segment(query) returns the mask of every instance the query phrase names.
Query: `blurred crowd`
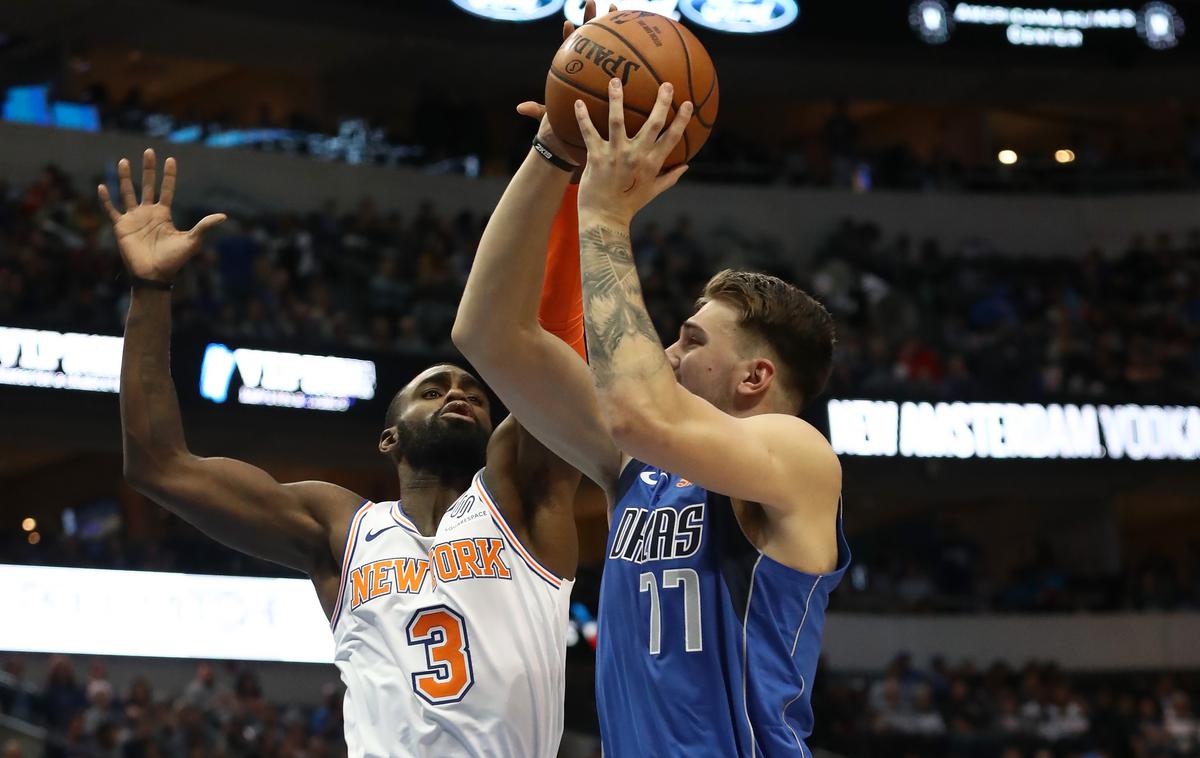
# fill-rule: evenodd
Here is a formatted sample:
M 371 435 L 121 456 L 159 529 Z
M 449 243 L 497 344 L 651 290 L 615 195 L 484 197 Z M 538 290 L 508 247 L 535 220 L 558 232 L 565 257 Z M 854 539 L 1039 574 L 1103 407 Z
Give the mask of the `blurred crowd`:
M 884 756 L 975 758 L 1161 758 L 1200 755 L 1200 724 L 1195 705 L 1200 695 L 1200 681 L 1195 674 L 1121 674 L 1069 675 L 1050 663 L 1030 662 L 1019 670 L 999 661 L 983 669 L 968 661 L 952 667 L 943 659 L 932 660 L 927 670 L 917 670 L 908 656 L 900 653 L 881 677 L 857 677 L 828 672 L 816 678 L 812 702 L 818 718 L 811 744 L 842 754 L 872 758 Z
M 1179 555 L 1155 552 L 1129 554 L 1107 569 L 1094 562 L 1065 561 L 1046 540 L 1038 540 L 1027 549 L 1008 539 L 981 545 L 950 528 L 918 528 L 920 521 L 911 519 L 903 525 L 886 527 L 891 540 L 869 533 L 856 536 L 854 562 L 829 604 L 834 611 L 908 614 L 1005 612 L 1010 613 L 1040 613 L 1200 611 L 1200 542 L 1193 542 Z M 0 563 L 244 576 L 299 577 L 295 571 L 226 548 L 165 510 L 154 508 L 161 535 L 150 541 L 131 534 L 115 498 L 71 508 L 69 517 L 77 522 L 73 531 L 52 527 L 41 530 L 39 542 L 33 546 L 19 530 L 0 531 Z M 598 603 L 598 565 L 585 565 L 579 571 L 596 582 L 578 581 L 572 598 L 594 610 Z M 1073 534 L 1065 530 L 1054 536 L 1069 540 Z
M 831 598 L 830 607 L 839 611 L 926 613 L 1064 613 L 1130 611 L 1200 611 L 1200 543 L 1193 542 L 1184 554 L 1177 556 L 1154 552 L 1130 556 L 1114 570 L 1104 570 L 1094 564 L 1063 561 L 1047 541 L 1038 540 L 1029 555 L 1006 569 L 985 568 L 1003 554 L 1018 552 L 1012 540 L 982 547 L 954 532 L 923 539 L 906 530 L 904 537 L 882 547 L 866 537 L 858 542 L 849 575 Z
M 633 229 L 647 305 L 664 339 L 672 340 L 707 277 L 727 263 L 759 268 L 794 280 L 820 297 L 835 315 L 839 336 L 831 392 L 869 396 L 914 394 L 925 397 L 1033 399 L 1058 396 L 1182 402 L 1200 397 L 1200 228 L 1179 240 L 1160 234 L 1133 239 L 1124 251 L 1065 251 L 1061 257 L 1000 254 L 977 243 L 949 251 L 935 241 L 887 236 L 874 225 L 847 220 L 836 226 L 818 251 L 793 251 L 782 241 L 751 237 L 731 228 L 698 231 L 688 217 L 669 225 L 644 224 Z M 427 203 L 407 214 L 381 212 L 369 200 L 350 210 L 329 206 L 313 213 L 236 214 L 181 273 L 176 289 L 176 333 L 338 350 L 448 352 L 450 327 L 485 219 L 468 212 L 442 216 Z M 0 324 L 119 334 L 127 290 L 109 226 L 89 189 L 51 166 L 35 182 L 20 187 L 0 181 Z M 187 211 L 176 211 L 180 227 L 191 220 Z
M 1135 237 L 1124 251 L 1088 250 L 1084 256 L 1053 257 L 998 254 L 977 242 L 958 250 L 944 250 L 933 240 L 918 241 L 904 236 L 887 238 L 874 225 L 846 221 L 833 233 L 819 255 L 810 286 L 836 316 L 839 334 L 834 384 L 873 397 L 909 392 L 951 398 L 1018 396 L 1026 397 L 1123 398 L 1126 402 L 1196 399 L 1200 392 L 1200 228 L 1177 240 L 1162 234 Z
M 193 678 L 181 691 L 168 691 L 154 682 L 149 674 L 135 678 L 126 689 L 113 685 L 103 659 L 92 659 L 81 674 L 79 663 L 62 655 L 51 658 L 44 681 L 31 680 L 24 656 L 8 655 L 0 672 L 0 714 L 47 730 L 45 758 L 334 758 L 345 755 L 342 713 L 342 691 L 332 670 L 317 708 L 269 702 L 253 669 L 200 662 Z M 40 758 L 36 755 L 23 755 L 16 741 L 0 748 L 2 758 Z
M 1196 710 L 1200 679 L 1195 673 L 1068 673 L 1049 662 L 1030 662 L 1019 668 L 997 661 L 983 668 L 968 660 L 953 665 L 940 657 L 918 670 L 908 654 L 900 653 L 882 673 L 867 675 L 831 670 L 825 665 L 814 683 L 813 706 L 818 718 L 809 746 L 841 755 L 871 758 L 898 756 L 928 758 L 1169 758 L 1200 755 L 1200 722 Z M 0 669 L 0 714 L 47 730 L 47 758 L 227 757 L 321 758 L 345 755 L 340 695 L 332 669 L 315 708 L 269 702 L 253 669 L 241 664 L 198 663 L 193 678 L 182 688 L 163 687 L 149 670 L 124 688 L 113 685 L 104 659 L 76 660 L 57 655 L 49 660 L 46 674 L 35 679 L 27 671 L 32 658 L 8 654 Z M 33 758 L 16 741 L 0 742 L 2 758 Z
M 746 184 L 827 187 L 862 190 L 1100 193 L 1116 191 L 1177 189 L 1200 186 L 1200 117 L 1185 112 L 1175 136 L 1152 140 L 1107 139 L 1093 133 L 1095 124 L 1080 122 L 1065 141 L 1074 149 L 1070 164 L 1057 163 L 1047 156 L 1023 155 L 1016 165 L 999 164 L 993 151 L 984 150 L 969 160 L 936 148 L 928 154 L 899 139 L 884 142 L 868 140 L 869 125 L 848 101 L 840 99 L 831 103 L 807 103 L 799 110 L 814 127 L 766 140 L 760 130 L 748 132 L 727 124 L 715 132 L 703 151 L 692 161 L 688 180 Z M 166 113 L 149 102 L 138 87 L 131 88 L 121 99 L 111 98 L 105 86 L 95 83 L 80 98 L 98 109 L 101 128 L 158 137 L 187 133 L 196 141 L 254 133 L 246 148 L 384 165 L 410 165 L 432 172 L 476 173 L 481 166 L 513 171 L 525 152 L 504 154 L 483 124 L 501 120 L 500 113 L 481 119 L 477 114 L 490 112 L 487 105 L 457 92 L 450 96 L 438 88 L 425 88 L 414 104 L 410 118 L 401 118 L 387 128 L 357 118 L 334 123 L 299 112 L 278 115 L 262 104 L 250 118 L 223 112 L 202 117 L 192 113 Z M 944 130 L 943 120 L 926 114 L 927 129 Z M 513 141 L 523 146 L 527 135 Z

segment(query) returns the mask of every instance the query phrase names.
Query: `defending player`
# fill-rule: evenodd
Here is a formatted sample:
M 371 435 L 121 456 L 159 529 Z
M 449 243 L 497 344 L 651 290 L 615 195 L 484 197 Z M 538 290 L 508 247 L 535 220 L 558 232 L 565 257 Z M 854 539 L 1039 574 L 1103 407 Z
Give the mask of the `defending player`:
M 348 690 L 343 704 L 350 756 L 555 756 L 561 738 L 568 600 L 578 556 L 572 504 L 580 476 L 508 418 L 492 433 L 487 395 L 472 375 L 452 365 L 436 365 L 424 371 L 392 398 L 378 448 L 395 463 L 403 501 L 373 503 L 337 485 L 315 481 L 281 484 L 264 471 L 241 461 L 196 456 L 187 446 L 169 368 L 172 279 L 198 248 L 204 232 L 225 218 L 208 215 L 189 232 L 176 231 L 169 215 L 177 177 L 174 159 L 166 160 L 160 198 L 155 204 L 156 164 L 152 150 L 144 155 L 141 203 L 136 200 L 127 159 L 118 164 L 124 214 L 116 212 L 103 185 L 98 189 L 133 284 L 124 342 L 120 394 L 126 477 L 134 487 L 227 546 L 307 573 L 334 628 L 336 663 Z
M 610 83 L 610 142 L 599 138 L 580 103 L 576 109 L 588 150 L 578 198 L 583 298 L 590 370 L 570 350 L 538 329 L 533 304 L 553 207 L 580 155 L 555 137 L 544 117 L 533 149 L 508 187 L 485 232 L 454 328 L 455 342 L 536 436 L 606 490 L 611 506 L 609 543 L 600 599 L 597 698 L 606 757 L 807 755 L 803 739 L 812 732 L 811 692 L 828 594 L 839 581 L 851 557 L 841 531 L 839 461 L 822 435 L 796 415 L 821 392 L 831 369 L 833 322 L 823 307 L 802 291 L 774 277 L 726 270 L 712 278 L 676 342 L 664 351 L 645 309 L 630 244 L 629 223 L 637 211 L 676 182 L 685 168 L 659 176 L 664 160 L 679 140 L 693 109 L 688 102 L 665 131 L 672 91 L 664 84 L 650 117 L 635 138 L 625 136 L 620 82 Z M 526 102 L 520 112 L 537 116 L 541 108 Z

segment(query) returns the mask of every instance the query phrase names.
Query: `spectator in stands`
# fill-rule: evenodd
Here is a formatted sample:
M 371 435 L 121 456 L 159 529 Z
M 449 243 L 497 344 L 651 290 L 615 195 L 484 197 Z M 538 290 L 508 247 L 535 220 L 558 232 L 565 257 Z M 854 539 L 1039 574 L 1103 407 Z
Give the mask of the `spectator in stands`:
M 85 734 L 92 736 L 97 735 L 103 726 L 110 724 L 116 716 L 117 712 L 115 706 L 113 689 L 111 683 L 102 679 L 90 681 L 86 689 L 88 705 L 83 715 L 83 729 Z
M 223 691 L 217 685 L 215 673 L 212 664 L 202 661 L 197 667 L 195 676 L 186 686 L 180 699 L 180 704 L 185 706 L 194 707 L 201 713 L 208 714 L 214 713 L 224 696 Z
M 0 713 L 25 721 L 33 721 L 41 706 L 36 697 L 34 685 L 25 678 L 25 665 L 22 657 L 14 655 L 6 658 L 3 667 L 3 672 L 0 676 Z
M 1192 755 L 1200 751 L 1200 723 L 1193 714 L 1191 700 L 1185 691 L 1174 691 L 1170 697 L 1168 705 L 1164 712 L 1163 723 L 1163 730 L 1177 755 Z
M 84 691 L 77 683 L 75 671 L 69 660 L 62 656 L 56 656 L 50 662 L 46 689 L 43 694 L 47 724 L 52 727 L 63 728 L 71 721 L 74 716 L 80 713 L 87 703 Z
M 859 153 L 859 128 L 849 116 L 847 101 L 843 98 L 834 102 L 833 111 L 823 128 L 823 137 L 824 147 L 830 163 L 830 184 L 838 188 L 850 188 L 853 176 L 858 163 Z

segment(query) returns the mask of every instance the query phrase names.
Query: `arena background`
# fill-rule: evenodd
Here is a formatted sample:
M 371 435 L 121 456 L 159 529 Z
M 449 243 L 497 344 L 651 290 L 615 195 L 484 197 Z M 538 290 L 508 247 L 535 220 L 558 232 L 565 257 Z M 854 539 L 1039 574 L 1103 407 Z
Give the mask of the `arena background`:
M 722 264 L 786 274 L 823 299 L 838 321 L 839 346 L 831 388 L 810 415 L 843 457 L 846 524 L 856 563 L 832 599 L 815 702 L 814 752 L 842 756 L 1200 755 L 1200 341 L 1200 3 L 1029 3 L 1018 7 L 947 2 L 800 2 L 798 16 L 775 31 L 742 29 L 746 19 L 787 19 L 794 2 L 652 2 L 695 12 L 684 19 L 711 52 L 722 82 L 718 127 L 685 180 L 640 215 L 633 233 L 649 307 L 663 335 L 675 332 L 701 282 Z M 92 188 L 148 145 L 180 162 L 177 222 L 220 210 L 232 216 L 184 273 L 176 291 L 173 371 L 192 449 L 256 462 L 282 480 L 324 478 L 386 500 L 397 484 L 374 446 L 390 394 L 430 360 L 454 357 L 448 330 L 482 224 L 528 144 L 532 124 L 513 114 L 514 103 L 539 97 L 567 3 L 415 1 L 7 0 L 0 9 L 0 756 L 333 756 L 343 754 L 338 680 L 313 593 L 286 570 L 227 551 L 132 491 L 122 480 L 116 377 L 126 296 L 119 260 Z M 596 493 L 579 510 L 582 561 L 573 609 L 564 756 L 599 756 L 592 689 L 594 618 L 606 522 Z M 499 22 L 482 16 L 517 9 L 546 12 L 540 20 Z

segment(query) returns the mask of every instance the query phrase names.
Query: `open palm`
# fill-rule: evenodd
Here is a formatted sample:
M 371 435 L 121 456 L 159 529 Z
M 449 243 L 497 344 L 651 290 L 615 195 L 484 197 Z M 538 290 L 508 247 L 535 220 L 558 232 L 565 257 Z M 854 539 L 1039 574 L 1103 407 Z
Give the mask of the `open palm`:
M 225 220 L 225 214 L 213 214 L 201 219 L 190 231 L 184 232 L 175 228 L 171 216 L 171 204 L 174 194 L 177 168 L 173 157 L 165 161 L 160 197 L 155 203 L 155 189 L 157 178 L 155 152 L 149 149 L 143 154 L 143 173 L 142 196 L 139 204 L 133 188 L 130 163 L 126 158 L 118 163 L 119 186 L 125 213 L 120 213 L 114 208 L 106 186 L 100 184 L 98 191 L 101 202 L 113 222 L 115 235 L 122 258 L 131 274 L 138 277 L 166 282 L 171 281 L 178 270 L 199 248 L 204 232 Z

